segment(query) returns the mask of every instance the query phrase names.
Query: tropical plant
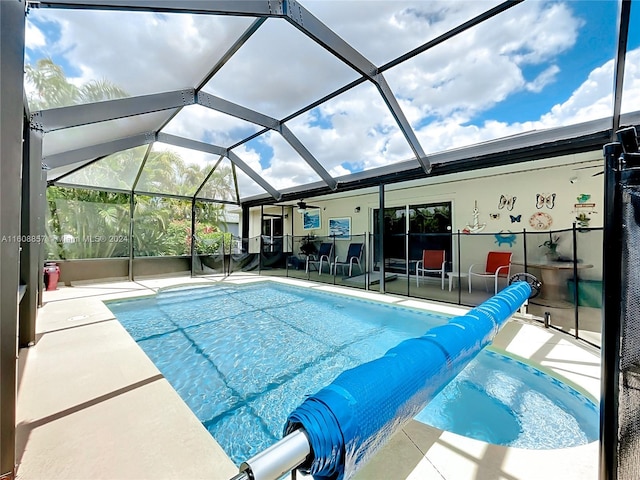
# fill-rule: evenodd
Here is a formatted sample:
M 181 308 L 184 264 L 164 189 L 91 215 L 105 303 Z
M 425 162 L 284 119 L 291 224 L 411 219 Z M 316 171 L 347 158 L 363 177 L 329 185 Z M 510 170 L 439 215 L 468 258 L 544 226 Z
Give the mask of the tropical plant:
M 46 224 L 46 258 L 53 259 L 104 258 L 128 256 L 129 248 L 129 198 L 128 194 L 104 192 L 84 189 L 71 189 L 51 186 L 47 190 L 48 212 Z
M 119 87 L 106 80 L 93 80 L 79 86 L 69 82 L 62 67 L 54 63 L 51 58 L 42 58 L 36 62 L 35 67 L 29 64 L 25 65 L 25 77 L 28 85 L 32 86 L 33 90 L 28 95 L 28 102 L 32 110 L 40 110 L 119 98 L 128 97 L 127 93 Z
M 546 248 L 545 256 L 546 255 L 551 258 L 558 256 L 557 248 L 559 244 L 560 238 L 557 234 L 554 238 L 550 232 L 549 235 L 549 239 L 542 243 L 538 248 Z
M 131 190 L 147 193 L 169 193 L 181 196 L 193 196 L 209 173 L 211 174 L 199 196 L 224 200 L 235 199 L 235 189 L 231 168 L 218 168 L 212 173 L 211 166 L 186 163 L 180 155 L 170 150 L 150 151 L 136 185 L 134 184 L 148 146 L 142 146 L 107 156 L 65 177 L 65 183 L 97 188 L 104 186 L 129 193 L 112 193 L 84 188 L 47 187 L 47 196 L 49 204 L 47 224 L 47 257 L 52 259 L 101 258 L 129 256 L 129 241 L 133 240 L 134 256 L 186 255 L 190 253 L 192 202 L 184 199 L 134 194 Z M 26 81 L 31 87 L 28 97 L 31 110 L 38 110 L 126 97 L 126 91 L 106 80 L 93 80 L 78 86 L 67 79 L 63 69 L 48 57 L 25 67 Z M 209 250 L 222 242 L 219 238 L 226 229 L 224 206 L 216 203 L 197 202 L 198 228 L 212 237 L 207 239 Z M 134 195 L 133 239 L 130 235 L 130 195 Z

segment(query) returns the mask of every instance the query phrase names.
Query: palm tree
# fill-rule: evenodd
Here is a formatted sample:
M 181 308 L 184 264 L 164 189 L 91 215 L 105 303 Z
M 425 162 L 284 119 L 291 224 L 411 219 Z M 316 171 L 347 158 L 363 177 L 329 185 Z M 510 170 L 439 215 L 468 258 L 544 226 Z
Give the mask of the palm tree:
M 76 239 L 95 238 L 128 238 L 129 194 L 112 194 L 79 188 L 69 189 L 50 188 L 46 189 L 50 208 L 47 228 L 51 241 L 47 243 L 49 255 L 55 258 L 91 258 L 127 255 L 128 243 L 101 245 L 91 242 L 63 243 L 61 239 L 63 235 Z M 188 253 L 191 209 L 191 203 L 184 200 L 135 195 L 134 249 L 137 254 L 148 256 Z M 25 80 L 32 88 L 27 98 L 33 111 L 128 97 L 124 90 L 105 79 L 89 81 L 79 86 L 69 82 L 62 67 L 55 64 L 51 58 L 42 58 L 33 65 L 25 65 Z M 185 196 L 193 196 L 208 172 L 208 168 L 186 163 L 179 154 L 167 150 L 150 152 L 135 190 L 152 193 L 172 193 Z M 66 183 L 98 187 L 103 186 L 131 191 L 133 179 L 140 166 L 143 146 L 110 155 L 65 178 Z M 234 191 L 230 169 L 214 173 L 207 184 L 213 196 L 207 198 L 231 199 Z M 208 204 L 201 225 L 210 230 L 221 231 L 226 229 L 223 205 Z
M 51 58 L 44 58 L 37 61 L 35 67 L 28 64 L 25 67 L 26 82 L 34 87 L 34 91 L 27 96 L 31 110 L 41 110 L 112 99 L 127 97 L 128 95 L 124 90 L 106 80 L 88 82 L 79 87 L 69 82 L 62 67 L 54 63 Z

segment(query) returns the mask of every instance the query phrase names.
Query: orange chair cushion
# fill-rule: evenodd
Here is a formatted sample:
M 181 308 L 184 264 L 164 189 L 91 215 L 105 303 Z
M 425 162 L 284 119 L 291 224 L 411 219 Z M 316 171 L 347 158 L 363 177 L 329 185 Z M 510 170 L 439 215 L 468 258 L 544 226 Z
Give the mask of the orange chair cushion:
M 489 252 L 487 257 L 486 270 L 487 273 L 495 274 L 498 268 L 503 266 L 507 266 L 511 263 L 512 252 Z M 506 276 L 507 272 L 503 270 L 500 273 L 501 276 Z
M 423 259 L 422 257 L 423 264 L 423 268 L 428 269 L 441 269 L 442 265 L 445 260 L 445 250 L 423 250 Z

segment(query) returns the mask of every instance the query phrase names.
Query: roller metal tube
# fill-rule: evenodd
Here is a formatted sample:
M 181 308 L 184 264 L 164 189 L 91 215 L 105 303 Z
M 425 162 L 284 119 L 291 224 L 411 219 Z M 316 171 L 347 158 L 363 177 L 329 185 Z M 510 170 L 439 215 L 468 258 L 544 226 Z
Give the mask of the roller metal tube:
M 291 471 L 301 464 L 303 464 L 311 452 L 311 447 L 306 433 L 300 429 L 289 434 L 273 445 L 240 465 L 240 475 L 233 478 L 240 480 L 274 480 Z M 239 476 L 243 474 L 249 475 L 245 477 Z

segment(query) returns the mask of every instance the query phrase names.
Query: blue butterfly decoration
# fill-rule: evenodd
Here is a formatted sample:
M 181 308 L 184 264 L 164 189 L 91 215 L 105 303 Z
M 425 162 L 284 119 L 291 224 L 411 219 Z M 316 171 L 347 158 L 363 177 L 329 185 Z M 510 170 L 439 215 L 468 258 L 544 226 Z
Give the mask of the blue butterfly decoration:
M 510 215 L 510 218 L 512 223 L 519 223 L 521 222 L 521 218 L 522 214 L 515 216 L 514 215 Z

